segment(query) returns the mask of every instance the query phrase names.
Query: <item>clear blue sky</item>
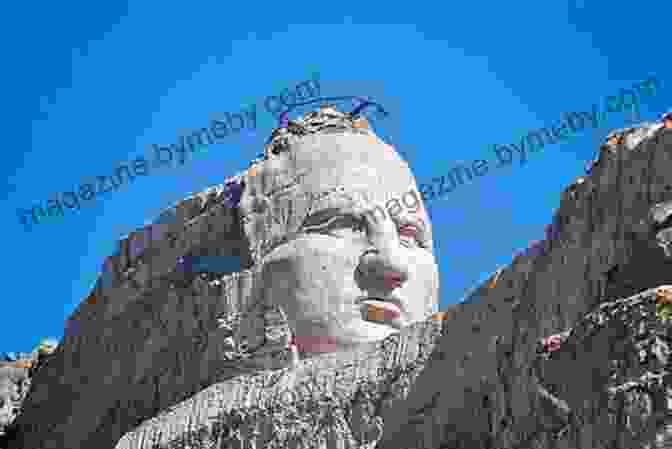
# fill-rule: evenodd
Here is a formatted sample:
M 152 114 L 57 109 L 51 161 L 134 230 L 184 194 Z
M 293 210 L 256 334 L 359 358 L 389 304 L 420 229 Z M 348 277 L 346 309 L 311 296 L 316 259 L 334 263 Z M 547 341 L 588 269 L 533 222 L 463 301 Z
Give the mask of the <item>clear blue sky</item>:
M 83 2 L 9 3 L 4 5 L 2 35 L 3 136 L 2 193 L 5 289 L 0 310 L 0 351 L 30 351 L 41 337 L 62 338 L 64 321 L 93 285 L 105 256 L 112 254 L 118 238 L 154 219 L 162 209 L 247 167 L 273 126 L 272 117 L 261 108 L 264 99 L 319 72 L 323 95 L 368 95 L 385 106 L 391 116 L 380 124 L 382 133 L 406 155 L 420 183 L 445 174 L 457 163 L 481 158 L 493 160 L 492 145 L 516 142 L 530 130 L 557 123 L 565 111 L 586 111 L 609 95 L 655 74 L 663 84 L 658 94 L 641 107 L 641 119 L 652 119 L 672 105 L 672 87 L 668 59 L 670 2 L 658 2 L 623 8 L 606 1 L 560 0 L 556 2 L 443 2 L 409 3 L 358 2 L 356 9 L 333 3 L 298 2 L 277 4 L 217 2 Z M 602 129 L 583 131 L 569 143 L 547 146 L 524 166 L 493 169 L 476 183 L 464 185 L 429 206 L 441 274 L 441 307 L 460 301 L 477 282 L 511 260 L 512 252 L 543 236 L 543 225 L 549 222 L 562 189 L 580 174 L 608 129 L 624 126 L 624 114 L 612 113 Z M 92 202 L 80 212 L 25 232 L 15 209 L 47 200 L 52 194 L 72 190 L 88 178 L 111 174 L 114 165 L 148 153 L 152 144 L 173 144 L 181 133 L 207 126 L 213 115 L 238 111 L 253 102 L 258 106 L 258 136 L 225 138 L 182 167 L 160 169 Z

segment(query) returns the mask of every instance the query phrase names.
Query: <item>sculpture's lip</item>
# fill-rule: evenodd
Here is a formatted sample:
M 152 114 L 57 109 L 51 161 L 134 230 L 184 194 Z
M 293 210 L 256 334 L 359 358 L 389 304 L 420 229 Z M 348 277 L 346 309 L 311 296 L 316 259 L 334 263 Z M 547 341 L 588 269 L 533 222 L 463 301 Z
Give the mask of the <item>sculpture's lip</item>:
M 406 312 L 402 302 L 399 298 L 391 297 L 361 296 L 354 302 L 357 304 L 363 304 L 379 302 L 387 305 L 387 307 L 392 306 L 393 313 L 396 317 L 393 316 L 382 321 L 383 323 L 388 324 L 396 328 L 400 328 L 404 322 L 402 317 L 406 315 Z
M 355 304 L 359 304 L 366 301 L 378 301 L 383 302 L 390 303 L 398 307 L 400 311 L 405 312 L 404 308 L 403 303 L 399 298 L 395 297 L 391 297 L 369 296 L 361 296 L 356 299 Z

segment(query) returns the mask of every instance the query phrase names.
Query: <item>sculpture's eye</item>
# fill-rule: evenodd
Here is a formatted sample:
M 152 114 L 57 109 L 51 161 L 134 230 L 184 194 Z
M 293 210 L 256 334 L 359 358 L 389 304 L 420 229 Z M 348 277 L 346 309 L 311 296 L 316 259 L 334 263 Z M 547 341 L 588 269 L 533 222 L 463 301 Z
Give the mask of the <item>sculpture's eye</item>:
M 318 232 L 333 235 L 337 231 L 351 230 L 364 232 L 364 226 L 363 222 L 352 215 L 344 215 L 342 214 L 334 215 L 322 212 L 310 217 L 301 228 L 299 232 Z
M 405 246 L 414 245 L 419 245 L 418 229 L 415 225 L 409 224 L 403 224 L 398 227 L 398 231 L 400 239 L 400 243 Z
M 426 249 L 431 252 L 431 238 L 425 222 L 422 218 L 411 216 L 407 216 L 398 220 L 397 226 L 399 237 L 399 241 L 402 246 Z
M 406 224 L 399 227 L 399 232 L 400 236 L 408 238 L 417 238 L 417 234 L 418 232 L 416 226 Z

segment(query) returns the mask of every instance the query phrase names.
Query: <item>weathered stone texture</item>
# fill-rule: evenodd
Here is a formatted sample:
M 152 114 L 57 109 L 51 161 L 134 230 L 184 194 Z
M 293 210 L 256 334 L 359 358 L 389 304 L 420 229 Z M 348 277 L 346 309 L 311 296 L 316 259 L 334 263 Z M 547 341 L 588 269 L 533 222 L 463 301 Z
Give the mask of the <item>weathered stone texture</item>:
M 380 342 L 299 362 L 297 367 L 287 367 L 284 348 L 288 331 L 282 313 L 269 304 L 255 303 L 254 262 L 262 255 L 268 236 L 291 230 L 295 222 L 272 221 L 272 214 L 294 217 L 298 208 L 273 204 L 255 205 L 253 193 L 243 197 L 243 216 L 258 214 L 249 220 L 238 217 L 236 211 L 213 205 L 205 211 L 185 202 L 181 209 L 176 243 L 160 240 L 158 250 L 132 260 L 125 242 L 114 263 L 119 279 L 110 290 L 96 286 L 97 304 L 83 306 L 75 314 L 80 334 L 66 338 L 58 354 L 33 378 L 33 387 L 16 422 L 22 438 L 13 448 L 102 448 L 135 449 L 190 447 L 375 448 L 379 449 L 448 448 L 622 448 L 669 447 L 672 441 L 668 404 L 669 325 L 658 322 L 653 311 L 654 287 L 672 283 L 672 270 L 656 236 L 664 231 L 666 217 L 652 217 L 651 206 L 672 200 L 672 131 L 641 128 L 628 135 L 624 144 L 603 148 L 591 174 L 564 190 L 554 221 L 559 226 L 559 238 L 544 242 L 544 254 L 519 256 L 500 273 L 495 286 L 486 281 L 462 304 L 451 307 L 444 322 L 419 322 Z M 250 269 L 210 281 L 195 279 L 188 285 L 178 285 L 170 275 L 171 263 L 186 251 L 211 248 L 244 254 Z M 539 338 L 572 329 L 562 348 L 547 358 L 537 355 Z M 140 267 L 142 257 L 148 257 L 149 280 L 123 281 L 124 270 Z M 271 192 L 292 180 L 259 181 L 259 192 Z
M 28 389 L 29 381 L 28 369 L 17 366 L 15 363 L 6 362 L 0 362 L 0 435 L 4 435 L 5 431 L 13 422 Z
M 105 290 L 99 282 L 93 295 L 101 299 L 93 303 L 83 303 L 71 318 L 77 325 L 77 333 L 65 337 L 58 360 L 38 374 L 35 387 L 22 409 L 26 425 L 19 419 L 16 424 L 23 426 L 26 446 L 50 440 L 57 447 L 85 447 L 117 439 L 138 422 L 183 399 L 218 380 L 251 370 L 279 367 L 286 363 L 287 325 L 278 309 L 268 305 L 251 303 L 254 271 L 248 270 L 209 280 L 197 276 L 187 282 L 172 271 L 179 256 L 208 248 L 223 248 L 236 255 L 240 255 L 240 227 L 236 227 L 235 212 L 220 205 L 213 206 L 204 215 L 191 219 L 178 235 L 177 252 L 168 247 L 155 252 L 148 251 L 128 263 L 125 274 L 142 265 L 152 266 L 156 276 L 134 284 L 122 280 Z M 243 314 L 242 327 L 236 326 L 231 333 L 219 328 L 219 319 Z M 246 340 L 250 348 L 249 352 L 238 343 Z M 167 241 L 158 241 L 156 245 L 167 245 Z
M 157 449 L 185 447 L 352 448 L 518 448 L 547 447 L 588 448 L 627 448 L 664 447 L 671 440 L 672 384 L 668 369 L 672 327 L 654 317 L 655 289 L 630 298 L 606 303 L 579 320 L 560 349 L 549 356 L 532 353 L 531 361 L 517 375 L 525 375 L 527 394 L 512 398 L 513 372 L 506 372 L 507 353 L 474 346 L 475 353 L 466 352 L 452 338 L 455 327 L 472 313 L 477 305 L 456 307 L 444 322 L 416 323 L 382 342 L 363 346 L 359 350 L 314 358 L 295 368 L 244 376 L 209 387 L 178 406 L 147 421 L 121 439 L 115 449 Z M 526 414 L 516 414 L 519 409 L 528 409 Z M 467 357 L 454 357 L 460 352 Z
M 208 447 L 207 442 L 216 443 L 216 447 L 244 447 L 244 441 L 254 442 L 252 447 L 267 448 L 324 447 L 336 447 L 344 441 L 346 447 L 357 447 L 377 441 L 382 435 L 382 417 L 390 413 L 396 399 L 405 395 L 431 354 L 435 342 L 441 331 L 441 322 L 415 323 L 402 332 L 379 343 L 366 344 L 354 351 L 329 354 L 303 361 L 299 367 L 242 376 L 210 387 L 174 408 L 146 422 L 120 440 L 116 448 L 133 448 L 137 447 L 172 448 L 191 443 L 196 447 Z M 256 431 L 260 433 L 254 437 L 250 436 Z

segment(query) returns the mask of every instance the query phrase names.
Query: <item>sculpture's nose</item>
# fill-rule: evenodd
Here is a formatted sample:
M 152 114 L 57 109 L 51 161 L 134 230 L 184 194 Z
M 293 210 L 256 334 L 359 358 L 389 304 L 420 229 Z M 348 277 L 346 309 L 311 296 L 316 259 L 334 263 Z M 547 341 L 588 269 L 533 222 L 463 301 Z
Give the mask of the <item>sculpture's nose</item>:
M 379 249 L 374 247 L 366 251 L 361 255 L 357 269 L 358 275 L 358 283 L 363 290 L 368 290 L 388 292 L 400 287 L 409 280 L 409 267 L 401 255 L 399 250 L 383 248 Z
M 360 255 L 356 271 L 356 281 L 361 289 L 367 291 L 373 291 L 370 295 L 386 294 L 395 289 L 400 287 L 409 280 L 410 269 L 407 254 L 401 247 L 397 220 L 389 216 L 383 208 L 369 202 L 360 205 L 360 210 L 358 214 L 362 221 L 362 225 L 366 232 L 369 247 Z

